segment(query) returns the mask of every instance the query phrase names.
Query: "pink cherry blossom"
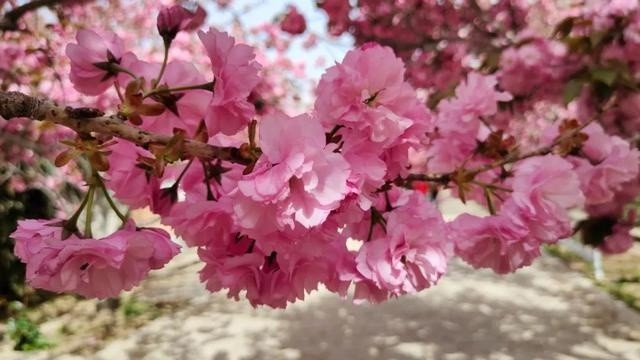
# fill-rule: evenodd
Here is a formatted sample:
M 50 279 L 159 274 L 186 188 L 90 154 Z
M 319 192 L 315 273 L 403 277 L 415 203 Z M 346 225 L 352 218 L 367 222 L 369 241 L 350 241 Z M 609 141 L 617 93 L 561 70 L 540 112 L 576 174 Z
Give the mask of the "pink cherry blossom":
M 177 234 L 190 246 L 205 246 L 217 242 L 225 242 L 225 237 L 230 236 L 234 228 L 232 217 L 232 209 L 231 198 L 227 197 L 223 197 L 216 201 L 207 200 L 203 197 L 200 201 L 192 200 L 177 203 L 173 206 L 170 213 L 163 217 L 163 223 L 172 227 Z
M 563 89 L 564 79 L 573 68 L 564 61 L 567 54 L 566 46 L 561 41 L 553 41 L 530 34 L 520 34 L 524 43 L 521 47 L 512 47 L 505 50 L 500 59 L 501 72 L 499 76 L 500 86 L 514 95 L 526 96 L 544 88 L 544 92 L 540 91 L 541 95 L 552 96 L 558 96 Z M 533 78 L 531 74 L 537 74 Z
M 580 182 L 570 162 L 555 155 L 545 155 L 547 156 L 533 157 L 520 161 L 514 168 L 514 176 L 512 184 L 513 192 L 503 207 L 503 211 L 517 214 L 528 227 L 532 236 L 543 242 L 552 243 L 563 237 L 569 236 L 571 232 L 571 224 L 566 210 L 584 204 L 584 197 L 580 189 Z
M 475 73 L 470 73 L 466 81 L 457 86 L 455 92 L 455 97 L 440 102 L 436 122 L 437 132 L 426 152 L 428 168 L 432 172 L 451 172 L 473 153 L 477 145 L 482 123 L 480 118 L 496 114 L 498 107 L 498 102 L 507 101 L 512 98 L 510 94 L 496 90 L 497 81 L 495 76 L 486 76 Z
M 198 6 L 195 11 L 191 11 L 180 5 L 175 5 L 168 7 L 163 7 L 158 14 L 157 21 L 157 25 L 158 31 L 165 41 L 171 42 L 175 37 L 179 31 L 194 30 L 201 26 L 204 22 L 206 15 L 206 13 L 202 7 Z
M 294 227 L 294 221 L 307 228 L 321 224 L 332 210 L 338 207 L 348 190 L 347 181 L 349 174 L 349 166 L 342 156 L 334 151 L 334 146 L 325 144 L 324 133 L 320 124 L 315 118 L 304 115 L 291 118 L 282 114 L 265 116 L 261 123 L 260 134 L 260 146 L 263 153 L 252 172 L 238 182 L 239 196 L 251 201 L 238 202 L 236 213 L 237 217 L 248 211 L 247 207 L 253 207 L 257 212 L 261 209 L 265 212 L 276 210 L 280 227 L 287 225 Z
M 261 66 L 254 60 L 255 56 L 253 48 L 244 44 L 236 44 L 235 39 L 226 33 L 211 28 L 206 32 L 200 31 L 198 35 L 205 48 L 210 59 L 215 78 L 215 84 L 213 100 L 209 103 L 208 110 L 205 120 L 209 134 L 213 135 L 220 132 L 226 135 L 233 135 L 246 126 L 255 114 L 255 107 L 246 100 L 252 90 L 259 84 L 258 72 Z
M 169 233 L 159 229 L 136 228 L 135 224 L 131 221 L 126 224 L 124 228 L 102 239 L 83 239 L 73 235 L 63 240 L 60 221 L 25 220 L 20 222 L 17 229 L 12 235 L 16 242 L 15 253 L 27 266 L 27 280 L 31 286 L 55 292 L 72 292 L 87 297 L 104 298 L 117 296 L 122 290 L 130 290 L 146 277 L 151 269 L 160 269 L 178 253 L 180 247 L 170 241 Z
M 339 35 L 343 33 L 346 29 L 349 20 L 348 16 L 350 9 L 349 0 L 322 0 L 318 2 L 318 6 L 328 13 L 329 17 L 329 32 L 333 35 Z
M 525 224 L 515 216 L 506 213 L 502 215 L 483 217 L 479 217 L 468 214 L 462 214 L 451 223 L 452 236 L 456 238 L 455 251 L 458 256 L 476 268 L 491 268 L 495 273 L 505 274 L 531 264 L 534 259 L 540 256 L 540 244 L 535 237 L 530 236 Z
M 112 152 L 109 157 L 110 166 L 107 172 L 108 177 L 107 182 L 109 188 L 114 191 L 115 197 L 120 201 L 125 204 L 135 208 L 140 208 L 151 204 L 154 194 L 160 190 L 160 183 L 157 177 L 149 177 L 142 168 L 137 166 L 139 156 L 152 157 L 151 153 L 128 142 L 124 141 L 119 141 L 108 149 Z
M 320 120 L 327 131 L 335 130 L 340 142 L 343 142 L 342 153 L 353 168 L 351 182 L 357 187 L 375 188 L 381 185 L 383 176 L 388 175 L 391 179 L 408 166 L 409 148 L 419 145 L 422 136 L 433 128 L 431 115 L 419 101 L 413 88 L 404 81 L 405 68 L 401 60 L 395 56 L 391 49 L 374 44 L 369 44 L 358 49 L 349 51 L 342 62 L 328 69 L 321 79 L 317 89 L 317 99 L 315 105 L 315 116 Z
M 162 114 L 157 116 L 142 116 L 143 122 L 142 127 L 147 130 L 168 135 L 174 134 L 174 129 L 185 129 L 189 135 L 195 134 L 201 121 L 206 115 L 208 109 L 207 105 L 212 99 L 211 91 L 195 89 L 171 94 L 160 93 L 146 100 L 144 104 L 164 104 L 166 108 Z M 159 85 L 168 88 L 175 88 L 206 83 L 205 78 L 196 68 L 193 64 L 185 61 L 171 61 L 167 65 Z M 142 61 L 125 57 L 123 61 L 128 69 L 133 72 L 136 76 L 151 80 L 158 76 L 161 64 Z
M 298 35 L 304 33 L 307 27 L 306 22 L 304 15 L 299 12 L 297 8 L 293 5 L 290 5 L 287 7 L 287 11 L 280 23 L 281 30 L 288 33 L 294 35 Z
M 640 152 L 620 137 L 606 134 L 600 124 L 591 124 L 583 130 L 589 137 L 581 149 L 586 158 L 573 158 L 572 161 L 577 164 L 576 171 L 580 177 L 582 190 L 586 197 L 588 205 L 602 204 L 611 201 L 614 197 L 616 192 L 620 192 L 625 184 L 637 178 L 640 170 Z
M 378 287 L 394 295 L 399 295 L 418 292 L 435 284 L 446 271 L 448 259 L 453 253 L 453 242 L 449 240 L 447 229 L 440 213 L 432 203 L 428 202 L 424 196 L 417 192 L 413 192 L 408 202 L 390 212 L 386 222 L 386 237 L 374 239 L 363 244 L 356 259 L 357 265 L 357 270 L 362 277 L 371 281 Z
M 631 231 L 635 226 L 637 215 L 635 210 L 630 210 L 625 220 L 621 219 L 612 227 L 612 233 L 604 238 L 604 242 L 598 247 L 604 254 L 619 254 L 624 253 L 634 246 L 635 237 L 631 235 Z
M 228 289 L 228 297 L 238 299 L 241 291 L 246 291 L 246 297 L 253 306 L 265 304 L 274 307 L 284 308 L 290 299 L 290 285 L 287 274 L 280 269 L 275 251 L 266 255 L 255 246 L 255 240 L 248 237 L 237 234 L 230 241 L 213 243 L 209 247 L 204 247 L 199 250 L 199 255 L 206 265 L 200 273 L 200 278 L 206 284 L 206 288 L 213 292 Z
M 77 43 L 68 44 L 66 48 L 66 53 L 71 62 L 71 68 L 70 79 L 74 86 L 78 91 L 87 95 L 98 95 L 102 93 L 113 84 L 114 79 L 116 78 L 117 72 L 109 69 L 110 66 L 119 64 L 125 52 L 124 42 L 115 33 L 107 32 L 100 34 L 92 30 L 84 29 L 80 29 L 76 36 Z

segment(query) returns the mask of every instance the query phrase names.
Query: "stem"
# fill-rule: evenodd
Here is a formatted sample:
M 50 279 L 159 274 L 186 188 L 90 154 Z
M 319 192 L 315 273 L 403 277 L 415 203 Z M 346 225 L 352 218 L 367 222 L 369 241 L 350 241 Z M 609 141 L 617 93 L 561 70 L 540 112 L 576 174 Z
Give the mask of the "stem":
M 489 211 L 491 215 L 495 215 L 496 214 L 496 210 L 493 201 L 492 194 L 490 189 L 486 187 L 484 187 L 483 190 L 485 198 Z
M 498 190 L 506 192 L 513 192 L 513 190 L 509 188 L 494 184 L 486 183 L 480 181 L 474 180 L 470 182 L 483 188 L 493 190 Z
M 79 207 L 74 213 L 66 222 L 67 224 L 71 223 L 75 226 L 82 212 L 86 206 L 88 201 L 88 197 L 89 193 L 87 193 Z
M 193 158 L 189 160 L 189 161 L 185 167 L 179 175 L 174 184 L 172 187 L 177 187 L 180 182 L 192 164 L 194 160 Z
M 393 210 L 393 205 L 392 207 L 388 191 L 385 191 L 384 194 L 386 205 L 385 211 L 388 212 Z
M 158 76 L 153 85 L 153 89 L 157 88 L 165 72 L 168 61 L 169 49 L 170 45 L 166 43 L 165 42 L 164 51 L 164 57 L 162 65 Z
M 211 188 L 209 173 L 205 162 L 201 162 L 203 167 L 204 173 L 205 181 L 207 192 L 207 200 L 210 201 L 215 201 L 217 200 L 212 191 Z
M 375 225 L 375 224 L 379 224 L 382 228 L 385 233 L 386 233 L 386 221 L 382 215 L 376 208 L 372 206 L 370 210 L 370 216 L 371 220 L 366 240 L 367 242 L 371 240 L 373 233 L 373 229 Z
M 108 191 L 102 178 L 97 174 L 94 175 L 98 183 L 98 184 L 101 188 L 105 198 L 112 209 L 124 224 L 127 220 L 127 217 L 120 212 L 112 198 L 108 192 Z
M 369 242 L 371 239 L 373 231 L 373 228 L 375 224 L 374 215 L 374 211 L 372 206 L 370 213 L 371 211 L 370 218 L 370 225 L 368 231 L 366 242 Z
M 154 95 L 163 93 L 180 92 L 190 90 L 207 90 L 212 91 L 215 81 L 202 84 L 185 86 L 173 88 L 156 88 L 145 94 L 142 98 L 147 98 Z
M 93 237 L 92 232 L 91 224 L 92 222 L 93 208 L 93 204 L 95 192 L 95 185 L 92 184 L 89 189 L 89 191 L 87 195 L 88 200 L 87 205 L 85 223 L 85 228 L 84 235 L 89 238 Z
M 122 93 L 120 89 L 120 85 L 118 80 L 115 80 L 114 85 L 116 92 L 121 103 L 124 103 L 125 101 Z
M 481 123 L 487 127 L 490 132 L 492 132 L 494 131 L 491 125 L 487 120 L 487 119 L 482 116 L 480 116 L 478 117 Z
M 256 144 L 255 140 L 256 134 L 257 122 L 256 120 L 252 120 L 248 128 L 249 139 L 249 143 L 250 149 L 254 149 L 256 148 Z
M 132 72 L 128 69 L 117 64 L 113 63 L 110 66 L 116 71 L 125 73 L 131 76 L 132 78 L 137 79 L 137 76 Z

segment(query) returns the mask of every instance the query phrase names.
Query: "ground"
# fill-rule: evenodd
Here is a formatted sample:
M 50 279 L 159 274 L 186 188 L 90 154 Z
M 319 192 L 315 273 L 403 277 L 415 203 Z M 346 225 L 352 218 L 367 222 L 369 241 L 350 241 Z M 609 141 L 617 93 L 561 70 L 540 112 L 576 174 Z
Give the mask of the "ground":
M 640 359 L 640 315 L 606 293 L 581 274 L 570 270 L 557 258 L 545 256 L 531 267 L 508 276 L 497 276 L 488 271 L 476 271 L 456 262 L 448 275 L 439 285 L 416 296 L 408 296 L 380 305 L 353 305 L 324 291 L 314 294 L 306 301 L 292 305 L 285 311 L 265 308 L 253 309 L 247 303 L 228 300 L 222 294 L 208 294 L 197 280 L 194 252 L 186 252 L 176 263 L 147 281 L 135 293 L 136 303 L 174 305 L 156 308 L 159 316 L 140 327 L 120 331 L 118 321 L 101 327 L 110 327 L 108 341 L 101 340 L 92 330 L 74 331 L 74 322 L 90 322 L 101 316 L 92 316 L 90 320 L 82 320 L 81 312 L 61 322 L 59 317 L 43 324 L 43 331 L 53 334 L 65 332 L 58 346 L 48 351 L 28 354 L 11 352 L 7 341 L 0 346 L 0 360 L 45 359 L 68 360 L 77 359 L 122 360 L 199 359 L 225 360 L 238 359 L 448 359 L 452 360 L 475 359 Z M 71 312 L 88 305 L 80 301 Z M 110 311 L 92 305 L 100 314 Z

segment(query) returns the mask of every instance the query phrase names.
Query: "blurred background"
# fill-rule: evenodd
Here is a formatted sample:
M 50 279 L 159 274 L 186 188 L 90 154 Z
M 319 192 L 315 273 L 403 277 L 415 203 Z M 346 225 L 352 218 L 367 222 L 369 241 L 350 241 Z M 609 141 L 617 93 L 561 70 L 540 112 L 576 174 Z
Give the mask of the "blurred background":
M 436 288 L 379 305 L 354 305 L 321 289 L 303 302 L 288 307 L 286 311 L 251 307 L 245 300 L 235 301 L 207 292 L 197 278 L 201 265 L 194 250 L 186 250 L 164 269 L 155 273 L 139 287 L 117 299 L 98 301 L 37 291 L 24 285 L 24 267 L 13 255 L 13 242 L 9 236 L 20 218 L 48 218 L 69 213 L 82 197 L 82 164 L 56 168 L 51 160 L 59 150 L 58 140 L 70 134 L 62 130 L 47 129 L 28 121 L 0 122 L 0 360 L 8 359 L 531 359 L 640 359 L 640 248 L 637 244 L 625 254 L 606 256 L 574 238 L 555 246 L 546 248 L 543 259 L 513 275 L 499 276 L 489 271 L 477 271 L 460 262 L 454 262 L 448 275 Z M 199 2 L 208 13 L 207 22 L 258 48 L 265 80 L 253 101 L 261 112 L 277 106 L 292 114 L 308 110 L 313 104 L 313 88 L 324 71 L 354 46 L 374 40 L 393 47 L 407 63 L 410 79 L 430 106 L 452 93 L 453 87 L 468 70 L 496 67 L 494 53 L 523 28 L 517 12 L 511 14 L 510 27 L 472 30 L 483 26 L 483 18 L 500 19 L 504 12 L 493 11 L 498 3 L 534 3 L 540 7 L 527 25 L 550 33 L 553 16 L 545 17 L 551 3 L 561 9 L 573 7 L 577 1 L 479 1 L 480 6 L 463 14 L 467 25 L 432 34 L 434 41 L 417 49 L 413 37 L 401 41 L 391 32 L 377 32 L 345 19 L 359 19 L 356 1 L 217 0 Z M 155 10 L 162 1 L 107 0 L 54 2 L 24 16 L 29 32 L 4 30 L 0 38 L 0 89 L 42 93 L 66 103 L 84 103 L 60 70 L 67 67 L 63 49 L 77 28 L 87 25 L 131 31 L 129 42 L 155 28 Z M 473 204 L 465 206 L 441 192 L 435 199 L 449 218 L 463 211 L 480 212 Z M 183 47 L 176 58 L 200 51 L 192 34 L 183 34 L 175 41 Z M 144 209 L 130 213 L 143 226 L 161 226 L 154 214 Z M 102 233 L 108 233 L 118 222 L 104 204 L 105 212 L 97 217 Z M 145 55 L 158 58 L 160 42 L 144 41 L 136 43 Z M 413 18 L 411 12 L 385 25 L 390 29 L 422 25 L 428 18 L 407 25 L 400 20 Z M 29 1 L 0 1 L 0 15 Z M 472 44 L 461 57 L 452 35 Z M 423 3 L 448 4 L 453 8 L 466 1 L 433 1 Z M 406 1 L 365 1 L 396 6 Z M 292 5 L 305 24 L 303 28 L 292 12 Z M 113 100 L 104 97 L 97 102 L 107 107 Z M 18 56 L 16 43 L 27 51 Z

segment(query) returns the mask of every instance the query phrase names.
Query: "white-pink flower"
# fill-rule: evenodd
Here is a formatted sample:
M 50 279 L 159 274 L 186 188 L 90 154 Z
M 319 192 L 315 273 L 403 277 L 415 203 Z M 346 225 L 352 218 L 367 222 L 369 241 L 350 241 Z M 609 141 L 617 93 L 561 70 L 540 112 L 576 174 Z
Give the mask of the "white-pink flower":
M 449 225 L 456 244 L 456 255 L 476 268 L 489 268 L 500 274 L 506 274 L 531 264 L 534 259 L 540 256 L 540 242 L 535 238 L 530 236 L 525 224 L 512 214 L 505 213 L 493 216 L 479 217 L 468 214 L 460 215 Z
M 640 170 L 640 152 L 620 137 L 608 135 L 599 124 L 592 123 L 583 130 L 589 137 L 583 145 L 581 150 L 585 158 L 574 157 L 570 160 L 576 164 L 576 172 L 580 175 L 581 188 L 585 195 L 587 205 L 603 204 L 611 201 L 617 192 L 621 192 L 624 185 L 637 178 Z
M 571 224 L 567 213 L 567 209 L 583 205 L 584 197 L 580 189 L 580 183 L 571 163 L 557 155 L 547 155 L 520 160 L 514 167 L 514 176 L 512 184 L 513 192 L 502 208 L 502 212 L 511 212 L 517 215 L 529 227 L 530 235 L 543 242 L 552 243 L 571 234 Z
M 150 270 L 161 268 L 179 252 L 179 246 L 171 242 L 169 234 L 159 229 L 137 228 L 131 220 L 120 230 L 102 239 L 83 239 L 73 235 L 63 240 L 61 221 L 24 220 L 19 222 L 17 230 L 11 235 L 16 240 L 15 253 L 27 267 L 26 277 L 29 284 L 34 287 L 50 291 L 76 293 L 86 297 L 105 298 L 117 296 L 122 290 L 129 290 L 140 283 L 148 274 Z
M 425 133 L 431 131 L 433 127 L 431 116 L 427 109 L 418 99 L 415 91 L 404 79 L 405 70 L 402 60 L 395 56 L 392 49 L 374 44 L 367 44 L 360 48 L 348 52 L 343 61 L 328 69 L 321 79 L 317 88 L 317 99 L 315 105 L 315 116 L 321 121 L 326 131 L 337 130 L 335 133 L 343 144 L 342 153 L 354 169 L 351 181 L 358 188 L 365 186 L 365 192 L 381 185 L 382 181 L 380 174 L 394 177 L 408 166 L 408 149 L 412 146 L 418 146 Z M 376 164 L 370 169 L 367 164 Z
M 253 171 L 238 182 L 239 196 L 245 200 L 237 203 L 236 212 L 237 216 L 253 211 L 249 207 L 256 211 L 276 211 L 280 227 L 287 225 L 294 227 L 294 221 L 307 228 L 321 224 L 333 209 L 337 208 L 348 192 L 347 181 L 350 172 L 348 164 L 340 154 L 333 151 L 335 147 L 325 143 L 324 131 L 317 120 L 307 115 L 302 115 L 291 118 L 283 114 L 267 115 L 261 122 L 259 138 L 262 154 Z
M 74 85 L 75 89 L 84 94 L 89 95 L 99 95 L 112 85 L 118 73 L 117 71 L 108 69 L 110 65 L 119 65 L 120 62 L 125 52 L 124 43 L 122 39 L 112 32 L 104 32 L 100 34 L 92 30 L 84 29 L 80 29 L 76 36 L 77 43 L 69 43 L 66 48 L 66 53 L 70 60 L 71 64 L 70 80 Z
M 363 244 L 356 258 L 356 267 L 359 275 L 365 279 L 369 280 L 379 288 L 394 295 L 399 295 L 418 292 L 435 284 L 446 273 L 448 260 L 453 252 L 453 245 L 440 212 L 420 192 L 413 192 L 406 203 L 398 207 L 389 213 L 386 223 L 386 236 L 373 239 Z
M 211 64 L 215 78 L 214 96 L 209 105 L 205 120 L 209 134 L 213 136 L 218 133 L 222 133 L 226 135 L 233 135 L 249 124 L 255 114 L 255 107 L 247 99 L 251 92 L 258 84 L 260 80 L 258 73 L 260 66 L 255 60 L 255 54 L 253 48 L 245 44 L 236 44 L 235 39 L 226 33 L 211 28 L 206 32 L 200 31 L 198 35 L 205 48 Z

